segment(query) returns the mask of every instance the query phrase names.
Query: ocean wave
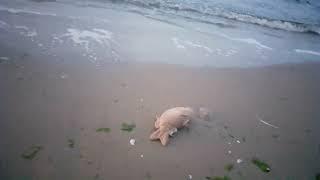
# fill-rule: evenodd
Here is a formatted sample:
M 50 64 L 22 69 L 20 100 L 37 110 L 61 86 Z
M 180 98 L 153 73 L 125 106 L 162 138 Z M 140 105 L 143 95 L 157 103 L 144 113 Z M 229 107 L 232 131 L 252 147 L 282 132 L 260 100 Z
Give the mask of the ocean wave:
M 51 13 L 47 13 L 39 12 L 27 9 L 18 9 L 5 7 L 0 5 L 0 11 L 5 11 L 9 13 L 17 14 L 21 13 L 30 14 L 38 15 L 51 16 L 58 16 L 55 14 Z
M 307 24 L 296 22 L 280 20 L 269 19 L 267 18 L 254 16 L 250 15 L 242 14 L 231 12 L 216 12 L 211 15 L 213 15 L 230 19 L 247 23 L 249 23 L 264 26 L 269 28 L 278 29 L 296 32 L 300 32 L 320 34 L 320 27 L 319 25 Z
M 320 56 L 320 52 L 318 52 L 310 50 L 299 49 L 295 49 L 295 52 L 300 53 L 310 54 L 313 55 Z
M 161 11 L 165 13 L 166 11 L 171 12 L 173 11 L 179 15 L 183 14 L 187 18 L 191 18 L 196 19 L 200 22 L 211 24 L 216 24 L 207 19 L 213 16 L 228 19 L 236 21 L 258 25 L 270 28 L 296 32 L 308 33 L 312 33 L 320 35 L 320 24 L 305 23 L 297 22 L 290 20 L 276 19 L 271 17 L 267 17 L 261 16 L 255 14 L 251 14 L 235 10 L 220 7 L 204 6 L 199 6 L 192 4 L 174 3 L 170 1 L 166 1 L 156 0 L 152 1 L 138 0 L 113 0 L 110 2 L 124 3 L 133 5 L 144 8 L 153 9 L 161 9 Z

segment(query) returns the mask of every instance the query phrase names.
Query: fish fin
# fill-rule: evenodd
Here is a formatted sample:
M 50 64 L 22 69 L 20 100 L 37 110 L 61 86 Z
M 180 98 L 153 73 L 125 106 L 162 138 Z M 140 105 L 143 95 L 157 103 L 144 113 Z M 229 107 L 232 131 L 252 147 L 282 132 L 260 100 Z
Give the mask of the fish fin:
M 160 120 L 158 116 L 156 115 L 155 127 L 158 128 L 160 127 Z
M 160 139 L 160 129 L 159 128 L 157 129 L 153 132 L 151 134 L 149 138 L 151 140 L 155 140 Z
M 184 120 L 183 127 L 187 127 L 188 129 L 190 122 L 189 124 L 190 120 L 191 119 L 187 119 L 185 122 Z
M 169 142 L 169 132 L 163 132 L 165 133 L 161 133 L 160 138 L 160 140 L 163 146 L 166 146 Z

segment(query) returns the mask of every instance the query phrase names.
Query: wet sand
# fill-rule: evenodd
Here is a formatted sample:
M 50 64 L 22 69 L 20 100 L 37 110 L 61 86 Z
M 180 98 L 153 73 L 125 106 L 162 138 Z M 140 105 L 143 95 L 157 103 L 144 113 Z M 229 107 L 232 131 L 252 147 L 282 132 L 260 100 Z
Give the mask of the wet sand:
M 320 95 L 320 64 L 296 64 L 254 68 L 230 68 L 188 67 L 176 65 L 134 63 L 108 64 L 98 68 L 82 59 L 62 59 L 39 55 L 35 56 L 7 48 L 5 52 L 16 55 L 8 60 L 2 60 L 0 64 L 0 141 L 1 179 L 66 179 L 70 180 L 91 179 L 188 179 L 189 173 L 195 179 L 203 179 L 207 176 L 221 176 L 226 175 L 234 179 L 313 179 L 319 171 L 320 149 Z M 156 116 L 168 108 L 177 106 L 207 107 L 212 115 L 209 122 L 193 122 L 189 130 L 181 130 L 167 147 L 162 147 L 159 142 L 151 142 L 148 138 Z M 265 174 L 250 162 L 252 157 L 257 157 L 271 165 L 271 172 Z M 44 148 L 31 160 L 22 158 L 21 154 L 32 145 L 39 145 Z M 132 132 L 120 131 L 123 122 L 137 124 Z M 235 166 L 231 172 L 227 172 L 223 167 L 230 162 Z M 96 132 L 96 128 L 111 128 L 110 132 Z M 73 149 L 68 146 L 68 138 L 75 142 Z M 131 137 L 137 141 L 134 147 L 128 143 Z M 272 127 L 262 122 L 271 124 L 279 128 Z M 237 159 L 244 161 L 238 164 Z

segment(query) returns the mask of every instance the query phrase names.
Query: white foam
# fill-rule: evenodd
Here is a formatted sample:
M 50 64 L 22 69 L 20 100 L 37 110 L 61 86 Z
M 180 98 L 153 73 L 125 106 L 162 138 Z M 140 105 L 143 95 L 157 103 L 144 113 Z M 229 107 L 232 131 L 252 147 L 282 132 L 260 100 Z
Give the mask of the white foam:
M 251 38 L 234 38 L 229 36 L 225 34 L 222 34 L 218 33 L 218 35 L 219 35 L 226 38 L 230 40 L 236 41 L 243 42 L 250 44 L 256 45 L 257 48 L 262 48 L 270 50 L 272 50 L 272 48 L 261 43 L 255 39 Z
M 185 49 L 186 47 L 179 43 L 179 42 L 178 38 L 174 38 L 176 37 L 172 38 L 172 40 L 176 47 L 181 49 Z
M 212 49 L 206 46 L 196 43 L 193 42 L 188 40 L 179 40 L 178 38 L 174 37 L 175 38 L 171 38 L 173 42 L 177 48 L 186 49 L 186 45 L 187 46 L 195 48 L 199 48 L 204 50 L 208 52 L 208 53 L 212 53 L 213 51 Z
M 5 29 L 9 27 L 11 25 L 8 25 L 5 21 L 1 21 L 0 19 L 0 28 L 4 28 Z
M 320 56 L 320 52 L 319 52 L 308 50 L 299 49 L 295 49 L 295 52 L 300 53 L 304 53 L 313 55 Z
M 252 44 L 256 46 L 257 48 L 261 48 L 269 50 L 273 50 L 274 49 L 270 47 L 263 44 L 255 39 L 251 38 L 235 38 L 225 34 L 218 32 L 212 32 L 210 33 L 214 33 L 214 34 L 225 38 L 233 41 L 243 42 L 248 44 Z M 197 31 L 205 33 L 206 32 L 203 32 L 200 28 L 196 28 Z
M 16 25 L 15 28 L 17 29 L 21 29 L 25 32 L 21 32 L 21 34 L 26 36 L 29 37 L 33 37 L 37 36 L 37 32 L 34 30 L 29 29 L 27 26 L 22 26 Z
M 9 59 L 9 57 L 0 57 L 0 60 L 8 61 Z
M 28 31 L 30 29 L 28 27 L 24 26 L 22 26 L 16 25 L 15 28 L 20 29 L 22 29 Z
M 57 16 L 56 14 L 50 13 L 46 13 L 34 11 L 27 9 L 20 9 L 10 8 L 2 6 L 0 6 L 0 11 L 6 11 L 10 13 L 16 14 L 20 13 L 24 13 L 38 15 L 53 16 Z
M 194 43 L 190 41 L 185 41 L 185 43 L 191 46 L 195 47 L 202 48 L 210 53 L 214 52 L 212 50 L 212 49 L 206 46 Z
M 252 44 L 256 45 L 256 47 L 264 48 L 265 49 L 272 50 L 272 48 L 265 45 L 264 45 L 256 40 L 251 38 L 231 38 L 231 40 L 243 42 L 250 44 Z
M 109 45 L 112 40 L 113 34 L 112 32 L 102 29 L 93 29 L 93 31 L 83 30 L 81 30 L 69 28 L 68 30 L 67 28 L 68 33 L 62 35 L 62 37 L 68 37 L 76 44 L 84 46 L 87 49 L 85 50 L 89 50 L 89 43 L 93 41 L 100 44 L 101 45 Z

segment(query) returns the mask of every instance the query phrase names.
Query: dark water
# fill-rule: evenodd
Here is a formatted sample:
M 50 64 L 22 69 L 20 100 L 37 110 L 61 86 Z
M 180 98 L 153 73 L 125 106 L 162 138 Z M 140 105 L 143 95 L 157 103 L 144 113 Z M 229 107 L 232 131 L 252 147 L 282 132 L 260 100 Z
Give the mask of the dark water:
M 234 0 L 200 1 L 193 0 L 187 1 L 171 1 L 116 0 L 112 1 L 102 0 L 53 0 L 1 0 L 0 5 L 0 42 L 8 47 L 13 46 L 18 49 L 30 50 L 34 53 L 42 53 L 63 58 L 71 55 L 85 57 L 91 62 L 99 66 L 107 62 L 139 61 L 146 62 L 156 62 L 197 66 L 239 66 L 243 67 L 252 66 L 262 66 L 276 64 L 318 61 L 320 56 L 320 39 L 319 30 L 320 14 L 318 1 L 306 1 L 272 0 L 268 1 L 256 0 L 250 0 L 238 1 Z M 1 51 L 0 57 L 7 59 L 13 58 Z
M 199 20 L 208 19 L 218 17 L 230 19 L 247 23 L 255 24 L 271 28 L 300 32 L 310 32 L 320 34 L 320 1 L 312 0 L 271 0 L 267 1 L 263 0 L 132 0 L 116 0 L 106 1 L 100 0 L 100 2 L 111 2 L 116 3 L 129 4 L 151 9 L 158 9 L 167 12 L 177 13 L 187 17 L 193 17 Z M 89 1 L 82 1 L 87 3 Z

